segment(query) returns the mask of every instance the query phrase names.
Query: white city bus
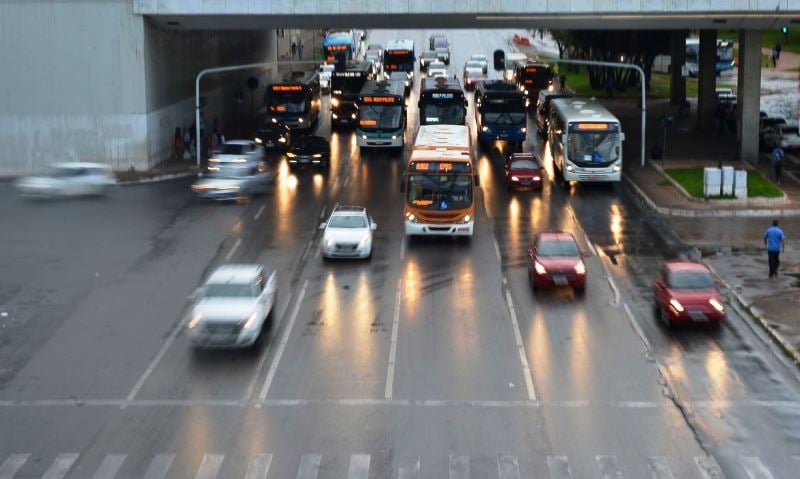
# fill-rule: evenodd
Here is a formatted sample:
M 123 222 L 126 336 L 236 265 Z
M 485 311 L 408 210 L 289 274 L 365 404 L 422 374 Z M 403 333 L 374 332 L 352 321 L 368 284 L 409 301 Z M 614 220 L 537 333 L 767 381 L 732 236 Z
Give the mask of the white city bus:
M 565 181 L 594 182 L 613 182 L 621 180 L 622 162 L 622 143 L 625 138 L 619 120 L 597 101 L 584 98 L 562 98 L 552 100 L 549 121 L 548 141 L 555 168 Z

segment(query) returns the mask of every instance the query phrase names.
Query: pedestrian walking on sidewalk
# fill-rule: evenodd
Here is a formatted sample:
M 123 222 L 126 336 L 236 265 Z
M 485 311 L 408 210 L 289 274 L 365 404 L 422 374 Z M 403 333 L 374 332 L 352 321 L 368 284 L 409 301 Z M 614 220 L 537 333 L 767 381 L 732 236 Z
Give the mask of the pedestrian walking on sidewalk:
M 293 61 L 297 51 L 297 43 L 293 41 L 291 45 L 291 57 Z
M 777 50 L 778 49 L 773 48 L 771 55 L 772 62 L 773 66 L 773 68 L 776 68 L 779 54 Z
M 776 59 L 779 60 L 782 49 L 780 42 L 777 42 L 774 48 L 776 50 L 777 54 Z
M 301 40 L 300 40 L 298 44 L 298 59 L 301 60 L 303 59 L 303 54 L 304 46 Z
M 778 226 L 778 221 L 774 220 L 771 227 L 767 229 L 764 235 L 764 242 L 767 249 L 768 256 L 769 274 L 769 278 L 776 276 L 779 268 L 779 256 L 782 251 L 783 253 L 785 242 L 785 234 Z
M 785 155 L 783 150 L 778 144 L 772 151 L 771 155 L 772 159 L 772 163 L 774 174 L 774 178 L 777 184 L 780 184 L 782 179 L 782 162 Z
M 175 128 L 173 141 L 174 147 L 174 156 L 176 160 L 182 160 L 184 151 L 183 137 L 180 126 Z
M 189 154 L 189 158 L 186 158 L 186 155 L 184 155 L 184 159 L 192 159 L 195 155 L 194 144 L 193 140 L 192 135 L 188 129 L 184 131 L 183 139 L 185 152 Z

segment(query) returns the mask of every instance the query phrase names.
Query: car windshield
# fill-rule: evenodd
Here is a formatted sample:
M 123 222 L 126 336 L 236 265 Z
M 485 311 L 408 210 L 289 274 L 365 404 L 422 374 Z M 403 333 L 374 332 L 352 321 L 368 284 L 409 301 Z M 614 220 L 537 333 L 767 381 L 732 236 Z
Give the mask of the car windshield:
M 472 54 L 471 60 L 479 61 L 483 62 L 487 61 L 486 57 L 485 55 L 475 54 L 473 56 Z
M 545 257 L 576 257 L 580 255 L 577 245 L 573 240 L 544 240 L 539 242 L 538 249 L 538 256 Z
M 225 155 L 240 155 L 247 154 L 250 150 L 250 145 L 232 144 L 223 144 L 219 149 L 219 153 Z
M 328 222 L 328 228 L 366 228 L 367 226 L 366 220 L 363 216 L 357 215 L 333 215 Z
M 362 129 L 396 129 L 400 127 L 402 115 L 402 110 L 400 106 L 366 105 L 359 105 L 359 124 Z
M 78 176 L 83 173 L 84 169 L 78 168 L 67 167 L 59 166 L 49 167 L 47 176 L 56 178 L 60 178 Z
M 465 68 L 470 69 L 482 69 L 483 67 L 482 63 L 475 61 L 469 61 L 465 66 Z
M 227 283 L 223 284 L 207 284 L 204 295 L 205 298 L 245 298 L 254 297 L 254 294 L 253 290 L 249 284 Z
M 437 58 L 437 56 L 436 52 L 431 51 L 427 51 L 423 53 L 422 58 L 429 59 L 433 59 Z
M 670 288 L 678 290 L 703 290 L 714 289 L 714 285 L 711 277 L 707 272 L 701 271 L 677 271 L 670 274 Z
M 513 169 L 519 169 L 523 170 L 532 169 L 539 169 L 539 165 L 535 161 L 529 160 L 515 160 L 511 162 L 510 167 Z
M 419 208 L 431 210 L 443 210 L 468 208 L 472 203 L 472 179 L 470 175 L 442 175 L 433 174 L 429 175 L 410 175 L 408 179 L 408 193 L 407 200 L 410 205 Z

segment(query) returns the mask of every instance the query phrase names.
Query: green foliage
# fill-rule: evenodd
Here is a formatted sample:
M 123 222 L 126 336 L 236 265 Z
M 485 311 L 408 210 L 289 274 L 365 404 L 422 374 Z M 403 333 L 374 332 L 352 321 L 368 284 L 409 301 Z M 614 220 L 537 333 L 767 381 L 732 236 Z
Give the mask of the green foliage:
M 692 196 L 698 198 L 706 198 L 703 194 L 703 168 L 673 168 L 665 170 L 667 174 L 678 183 Z M 756 170 L 747 170 L 748 178 L 747 185 L 749 198 L 759 197 L 772 198 L 779 198 L 783 196 L 782 190 L 774 184 L 765 178 Z M 730 199 L 730 196 L 707 198 L 708 199 Z

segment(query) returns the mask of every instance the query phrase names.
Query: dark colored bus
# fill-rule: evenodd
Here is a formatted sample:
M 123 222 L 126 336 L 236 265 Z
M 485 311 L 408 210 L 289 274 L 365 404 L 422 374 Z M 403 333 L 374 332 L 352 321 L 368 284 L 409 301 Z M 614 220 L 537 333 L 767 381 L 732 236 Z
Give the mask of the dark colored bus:
M 466 125 L 467 101 L 458 79 L 451 77 L 442 77 L 432 78 L 424 78 L 421 88 L 418 105 L 420 125 L 442 124 L 457 125 Z
M 414 71 L 416 59 L 415 57 L 414 42 L 411 40 L 393 40 L 388 42 L 384 52 L 384 60 L 383 64 L 384 72 L 388 74 L 398 71 L 405 72 L 409 81 L 413 84 Z
M 276 123 L 281 122 L 286 124 L 294 131 L 308 131 L 315 127 L 319 120 L 321 100 L 320 95 L 319 75 L 315 72 L 295 72 L 282 82 L 270 84 L 267 88 L 265 94 L 266 121 Z
M 514 80 L 518 88 L 522 91 L 526 101 L 526 106 L 533 107 L 538 98 L 540 91 L 549 89 L 553 85 L 554 75 L 550 66 L 543 62 L 521 61 L 515 63 Z
M 479 142 L 484 143 L 495 140 L 503 140 L 513 144 L 518 148 L 525 141 L 527 129 L 527 118 L 524 95 L 515 85 L 501 80 L 489 80 L 479 84 L 475 93 L 475 113 Z
M 372 68 L 372 62 L 366 61 L 349 61 L 343 71 L 334 70 L 331 74 L 331 95 L 330 105 L 332 126 L 356 125 L 357 111 L 355 104 L 357 98 L 366 81 L 371 78 Z

